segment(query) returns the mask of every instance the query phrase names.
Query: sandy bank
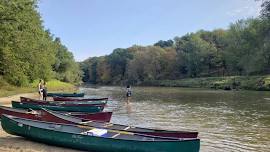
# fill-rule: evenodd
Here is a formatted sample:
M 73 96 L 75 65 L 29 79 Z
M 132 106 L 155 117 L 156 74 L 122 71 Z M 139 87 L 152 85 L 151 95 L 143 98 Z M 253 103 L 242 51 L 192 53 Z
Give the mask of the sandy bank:
M 23 94 L 19 94 L 6 97 L 1 97 L 0 100 L 0 105 L 10 106 L 12 100 L 19 101 L 21 96 L 26 97 L 33 98 L 37 99 L 39 97 L 37 93 L 25 93 Z

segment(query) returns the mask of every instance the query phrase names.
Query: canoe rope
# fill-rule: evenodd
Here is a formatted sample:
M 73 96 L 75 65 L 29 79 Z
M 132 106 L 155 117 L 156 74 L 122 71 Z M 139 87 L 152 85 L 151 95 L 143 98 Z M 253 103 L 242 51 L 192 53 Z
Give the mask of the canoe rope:
M 107 129 L 109 132 L 113 132 L 119 134 L 133 135 L 135 135 L 135 134 L 130 132 L 124 131 L 115 130 Z M 80 125 L 75 125 L 78 127 L 84 129 L 97 129 L 94 127 Z

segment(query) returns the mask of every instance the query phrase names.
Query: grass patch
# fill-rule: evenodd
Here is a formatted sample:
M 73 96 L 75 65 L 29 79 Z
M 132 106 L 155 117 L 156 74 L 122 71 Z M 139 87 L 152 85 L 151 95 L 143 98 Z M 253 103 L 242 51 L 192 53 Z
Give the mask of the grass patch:
M 72 84 L 64 82 L 62 82 L 58 80 L 51 80 L 47 82 L 47 86 L 48 92 L 55 91 L 75 91 L 76 89 L 76 87 Z M 36 88 L 36 92 L 37 91 L 39 80 L 35 80 L 37 81 L 34 81 L 31 85 L 32 88 Z
M 7 83 L 7 82 L 0 78 L 0 97 L 4 97 L 13 95 L 22 93 L 26 93 L 37 92 L 38 90 L 38 83 L 39 81 L 37 80 L 32 83 L 27 87 L 19 87 L 13 86 Z M 67 83 L 56 80 L 51 80 L 47 82 L 47 87 L 49 92 L 54 91 L 66 92 L 67 91 L 73 92 L 77 90 L 77 88 L 72 84 Z

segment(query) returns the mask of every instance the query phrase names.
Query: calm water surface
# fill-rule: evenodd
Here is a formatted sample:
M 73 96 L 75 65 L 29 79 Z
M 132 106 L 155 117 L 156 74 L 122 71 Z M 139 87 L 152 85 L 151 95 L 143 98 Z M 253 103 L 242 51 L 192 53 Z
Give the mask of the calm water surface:
M 98 87 L 94 88 L 86 87 L 79 88 L 89 96 L 107 96 L 111 98 L 105 111 L 113 111 L 112 122 L 129 125 L 162 129 L 177 130 L 198 131 L 201 142 L 201 152 L 209 152 L 254 151 L 265 152 L 270 151 L 270 101 L 263 98 L 270 98 L 270 92 L 242 91 L 223 91 L 196 89 L 171 88 L 161 87 L 133 87 L 133 92 L 131 104 L 128 107 L 125 103 L 125 87 Z

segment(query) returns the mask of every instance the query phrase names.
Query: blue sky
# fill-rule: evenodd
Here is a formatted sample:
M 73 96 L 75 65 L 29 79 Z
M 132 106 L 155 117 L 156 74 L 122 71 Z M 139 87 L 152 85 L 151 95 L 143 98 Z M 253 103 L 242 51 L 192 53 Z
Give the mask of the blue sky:
M 135 45 L 150 45 L 160 40 L 165 40 L 172 39 L 176 36 L 181 36 L 190 32 L 195 32 L 201 29 L 210 30 L 218 28 L 227 28 L 232 23 L 240 19 L 259 16 L 260 3 L 253 0 L 164 0 L 40 0 L 39 5 L 39 11 L 43 19 L 45 28 L 50 30 L 56 37 L 60 37 L 63 44 L 67 46 L 69 50 L 73 52 L 76 61 L 81 61 L 89 57 L 98 56 L 109 54 L 116 48 L 126 48 Z

